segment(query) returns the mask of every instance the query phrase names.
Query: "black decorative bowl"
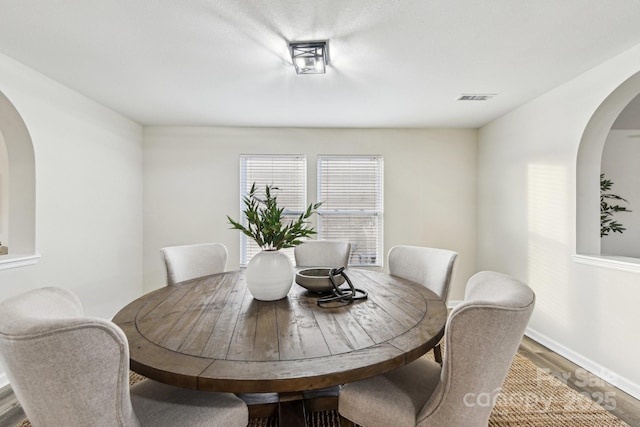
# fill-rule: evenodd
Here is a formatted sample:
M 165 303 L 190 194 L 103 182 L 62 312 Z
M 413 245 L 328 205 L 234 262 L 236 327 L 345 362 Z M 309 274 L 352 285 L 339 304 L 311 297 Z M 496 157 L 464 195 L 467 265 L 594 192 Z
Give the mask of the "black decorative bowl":
M 315 268 L 302 269 L 296 273 L 295 282 L 301 286 L 312 292 L 319 293 L 324 293 L 331 292 L 333 288 L 329 276 L 331 268 L 319 267 L 313 267 Z M 346 281 L 342 275 L 333 276 L 333 279 L 338 287 Z

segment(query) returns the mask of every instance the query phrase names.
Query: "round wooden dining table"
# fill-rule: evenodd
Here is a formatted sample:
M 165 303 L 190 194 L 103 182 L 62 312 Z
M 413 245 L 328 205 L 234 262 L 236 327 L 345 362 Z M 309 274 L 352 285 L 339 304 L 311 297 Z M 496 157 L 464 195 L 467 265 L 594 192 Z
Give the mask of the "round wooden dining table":
M 131 369 L 146 377 L 176 386 L 201 390 L 239 393 L 294 392 L 323 388 L 355 381 L 386 372 L 415 360 L 437 344 L 442 337 L 447 314 L 445 303 L 434 293 L 422 285 L 378 271 L 351 268 L 346 271 L 354 286 L 367 292 L 369 298 L 339 307 L 324 307 L 317 304 L 318 295 L 294 283 L 287 297 L 277 301 L 258 301 L 248 292 L 243 270 L 217 274 L 158 289 L 135 300 L 118 312 L 113 321 L 121 327 L 129 340 Z

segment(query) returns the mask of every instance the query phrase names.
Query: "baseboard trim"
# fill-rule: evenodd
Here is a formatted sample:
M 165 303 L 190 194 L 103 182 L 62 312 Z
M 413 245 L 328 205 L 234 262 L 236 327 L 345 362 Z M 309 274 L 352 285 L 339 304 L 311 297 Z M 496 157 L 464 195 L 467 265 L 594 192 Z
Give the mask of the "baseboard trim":
M 640 385 L 626 378 L 596 362 L 570 349 L 542 333 L 532 328 L 526 328 L 525 335 L 586 370 L 602 379 L 608 383 L 632 396 L 637 399 L 640 399 Z

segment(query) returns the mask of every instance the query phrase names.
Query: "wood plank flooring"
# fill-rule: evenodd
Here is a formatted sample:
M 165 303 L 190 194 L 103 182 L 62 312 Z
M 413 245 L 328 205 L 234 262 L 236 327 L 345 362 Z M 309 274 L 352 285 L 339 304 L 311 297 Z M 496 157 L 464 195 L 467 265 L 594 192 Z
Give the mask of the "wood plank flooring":
M 617 417 L 633 427 L 640 427 L 640 401 L 609 384 L 605 381 L 531 339 L 525 336 L 517 352 L 530 360 L 538 367 L 566 383 L 570 387 L 595 401 Z
M 10 387 L 7 386 L 0 389 L 0 427 L 13 427 L 27 417 L 25 415 Z
M 520 346 L 519 353 L 532 361 L 535 365 L 560 379 L 565 378 L 567 385 L 576 390 L 589 396 L 595 401 L 602 400 L 601 405 L 606 408 L 613 414 L 633 427 L 640 426 L 640 401 L 616 388 L 545 347 L 525 336 Z M 0 427 L 13 427 L 25 418 L 24 413 L 8 386 L 0 390 Z M 324 410 L 336 404 L 333 400 L 327 404 L 313 409 Z M 254 414 L 260 416 L 271 416 L 276 414 L 266 410 L 264 414 Z M 609 396 L 606 402 L 603 396 Z

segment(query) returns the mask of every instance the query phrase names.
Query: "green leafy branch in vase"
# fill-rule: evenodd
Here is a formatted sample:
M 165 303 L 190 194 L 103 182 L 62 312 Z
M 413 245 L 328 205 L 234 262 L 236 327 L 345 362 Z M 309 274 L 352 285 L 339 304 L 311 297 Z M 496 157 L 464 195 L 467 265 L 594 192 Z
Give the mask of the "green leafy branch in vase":
M 306 238 L 316 233 L 308 220 L 317 210 L 321 206 L 322 202 L 310 204 L 306 210 L 294 219 L 290 221 L 285 219 L 284 208 L 278 206 L 277 197 L 272 192 L 279 187 L 265 185 L 264 198 L 260 198 L 257 193 L 256 183 L 253 183 L 248 195 L 244 196 L 243 201 L 245 208 L 243 212 L 247 221 L 247 227 L 227 215 L 228 220 L 232 226 L 231 228 L 239 230 L 252 239 L 264 250 L 276 250 L 293 247 L 300 244 Z
M 614 213 L 621 212 L 633 212 L 625 206 L 618 205 L 615 201 L 617 201 L 628 203 L 627 200 L 617 195 L 610 193 L 609 192 L 614 184 L 610 179 L 605 178 L 605 173 L 600 173 L 600 205 L 601 237 L 607 236 L 611 232 L 623 233 L 626 229 L 622 224 L 614 220 L 613 217 Z

